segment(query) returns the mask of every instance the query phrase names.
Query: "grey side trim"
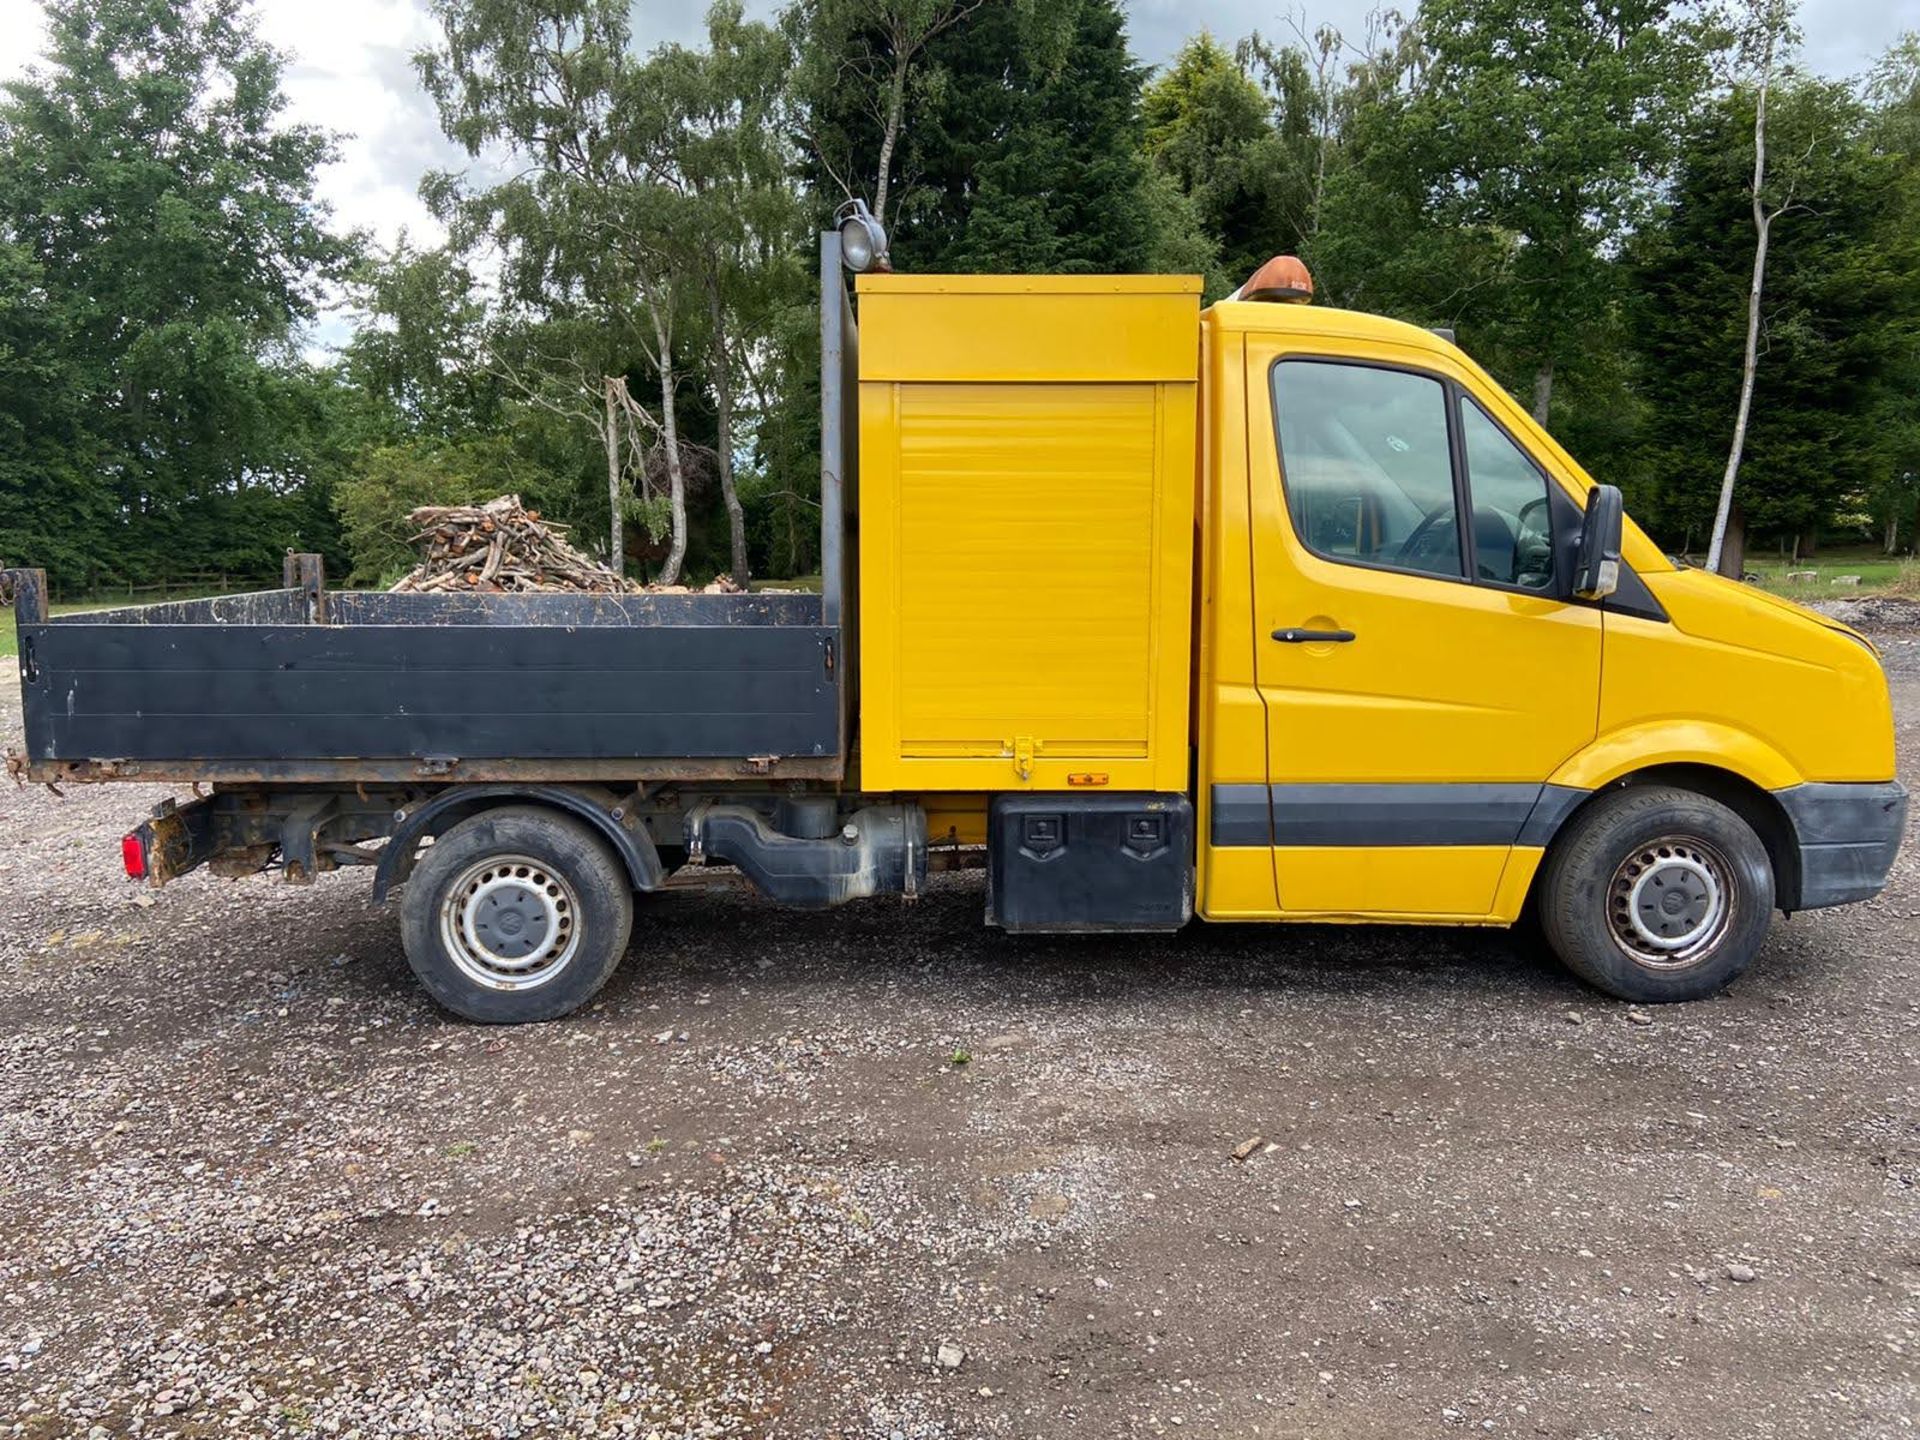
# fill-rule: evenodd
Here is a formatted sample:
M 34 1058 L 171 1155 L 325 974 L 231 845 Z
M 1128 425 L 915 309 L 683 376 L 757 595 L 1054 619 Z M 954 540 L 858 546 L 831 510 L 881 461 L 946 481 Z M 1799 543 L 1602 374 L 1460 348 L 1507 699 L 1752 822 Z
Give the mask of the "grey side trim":
M 1799 859 L 1792 892 L 1778 896 L 1779 907 L 1788 911 L 1823 908 L 1872 898 L 1883 890 L 1904 834 L 1908 797 L 1905 788 L 1897 782 L 1880 783 L 1809 783 L 1774 792 L 1793 829 Z
M 1541 799 L 1544 787 L 1536 782 L 1515 783 L 1363 784 L 1301 784 L 1272 786 L 1216 786 L 1213 793 L 1211 834 L 1214 845 L 1333 846 L 1400 846 L 1513 845 Z M 1264 815 L 1257 812 L 1264 789 L 1268 810 Z
M 1591 791 L 1549 784 L 1542 787 L 1539 797 L 1516 838 L 1515 844 L 1532 847 L 1545 847 L 1576 808 L 1588 798 Z
M 1211 843 L 1217 846 L 1236 847 L 1272 847 L 1273 839 L 1271 794 L 1268 786 L 1247 784 L 1217 784 L 1212 787 L 1210 825 Z

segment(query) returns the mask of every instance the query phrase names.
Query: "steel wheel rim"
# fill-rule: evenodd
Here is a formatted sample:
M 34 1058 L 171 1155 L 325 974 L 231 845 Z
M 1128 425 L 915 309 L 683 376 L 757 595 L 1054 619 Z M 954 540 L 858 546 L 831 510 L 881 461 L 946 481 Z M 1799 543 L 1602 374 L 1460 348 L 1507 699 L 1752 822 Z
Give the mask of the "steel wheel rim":
M 1635 847 L 1615 870 L 1607 895 L 1607 922 L 1612 941 L 1636 964 L 1654 970 L 1681 970 L 1699 963 L 1715 949 L 1731 927 L 1736 907 L 1730 866 L 1718 848 L 1693 836 L 1666 836 Z
M 511 992 L 532 990 L 551 982 L 571 963 L 580 943 L 580 902 L 571 885 L 542 862 L 523 855 L 493 856 L 469 866 L 446 891 L 440 907 L 439 926 L 443 948 L 463 976 L 486 989 Z

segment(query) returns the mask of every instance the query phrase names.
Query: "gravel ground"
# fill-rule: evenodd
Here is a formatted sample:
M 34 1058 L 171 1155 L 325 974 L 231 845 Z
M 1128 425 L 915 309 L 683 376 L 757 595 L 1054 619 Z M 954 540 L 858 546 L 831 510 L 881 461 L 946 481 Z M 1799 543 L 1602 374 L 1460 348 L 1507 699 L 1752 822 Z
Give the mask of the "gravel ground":
M 677 891 L 645 901 L 630 961 L 588 1013 L 510 1032 L 450 1022 L 414 986 L 390 915 L 348 874 L 302 889 L 197 876 L 149 897 L 119 877 L 116 838 L 161 792 L 107 787 L 0 796 L 0 1436 L 851 1436 L 1909 1436 L 1920 1421 L 1920 846 L 1878 903 L 1783 921 L 1750 977 L 1717 1000 L 1639 1014 L 1592 993 L 1502 934 L 1197 926 L 1172 941 L 1015 941 L 982 928 L 977 883 L 945 882 L 915 907 L 869 902 L 825 917 L 781 914 L 736 887 Z M 1920 626 L 1882 631 L 1909 758 L 1920 719 Z M 0 660 L 0 739 L 18 740 L 18 689 Z

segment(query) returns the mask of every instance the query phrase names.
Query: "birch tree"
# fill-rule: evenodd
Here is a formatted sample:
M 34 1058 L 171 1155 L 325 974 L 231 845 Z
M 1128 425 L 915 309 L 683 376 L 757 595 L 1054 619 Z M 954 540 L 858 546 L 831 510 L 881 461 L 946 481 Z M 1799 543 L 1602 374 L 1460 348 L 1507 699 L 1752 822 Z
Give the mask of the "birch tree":
M 835 133 L 803 116 L 802 128 L 833 183 L 845 197 L 869 197 L 873 214 L 886 223 L 898 205 L 894 182 L 896 162 L 928 46 L 980 9 L 986 0 L 804 0 L 789 11 L 787 23 L 801 57 L 800 89 L 811 96 L 854 96 L 877 141 L 870 157 L 862 153 L 861 137 Z
M 685 477 L 676 400 L 680 374 L 679 337 L 695 293 L 683 233 L 685 191 L 670 163 L 673 118 L 632 52 L 628 7 L 619 0 L 435 0 L 444 43 L 415 57 L 424 84 L 438 105 L 444 130 L 476 160 L 513 167 L 507 180 L 475 189 L 448 175 L 430 178 L 427 194 L 461 240 L 497 249 L 504 295 L 530 307 L 569 305 L 590 309 L 631 340 L 637 356 L 658 378 L 660 402 L 652 427 L 663 463 L 671 522 L 670 549 L 659 580 L 676 584 L 686 552 Z M 611 564 L 622 566 L 626 465 L 616 448 L 624 427 L 613 422 L 625 393 L 625 369 L 615 362 L 591 383 L 607 451 Z
M 1741 52 L 1756 94 L 1753 140 L 1754 159 L 1751 186 L 1751 214 L 1756 238 L 1747 301 L 1747 317 L 1739 398 L 1708 549 L 1707 568 L 1720 572 L 1727 557 L 1726 543 L 1736 484 L 1746 441 L 1758 364 L 1764 284 L 1773 223 L 1793 204 L 1791 186 L 1778 204 L 1770 205 L 1766 194 L 1767 176 L 1768 102 L 1779 54 L 1792 40 L 1792 0 L 1752 0 L 1741 39 Z M 1729 572 L 1737 578 L 1744 566 L 1744 543 L 1734 546 Z
M 1704 552 L 1711 537 L 1742 387 L 1751 382 L 1743 451 L 1718 563 L 1725 574 L 1739 572 L 1744 538 L 1764 533 L 1791 554 L 1829 522 L 1853 526 L 1893 464 L 1894 423 L 1911 406 L 1910 355 L 1920 297 L 1920 247 L 1904 217 L 1913 211 L 1900 157 L 1877 150 L 1871 115 L 1846 84 L 1807 77 L 1779 62 L 1767 95 L 1764 210 L 1776 212 L 1766 256 L 1757 355 L 1750 377 L 1745 366 L 1755 255 L 1753 172 L 1758 87 L 1741 85 L 1696 120 L 1670 202 L 1635 244 L 1631 330 L 1636 349 L 1636 382 L 1650 406 L 1643 442 L 1647 480 L 1633 499 L 1640 517 L 1678 547 L 1690 533 Z
M 787 95 L 789 52 L 780 34 L 769 26 L 745 21 L 739 0 L 722 0 L 708 14 L 708 45 L 700 52 L 667 46 L 651 60 L 637 83 L 651 85 L 668 116 L 657 166 L 688 198 L 681 232 L 686 263 L 694 275 L 706 336 L 706 377 L 713 393 L 716 424 L 715 468 L 727 518 L 732 579 L 744 586 L 750 575 L 745 516 L 736 479 L 736 459 L 744 442 L 741 377 L 771 340 L 771 314 L 761 282 L 770 277 L 804 295 L 808 283 L 791 262 L 806 251 L 804 205 L 789 176 L 794 157 L 786 137 L 791 116 Z

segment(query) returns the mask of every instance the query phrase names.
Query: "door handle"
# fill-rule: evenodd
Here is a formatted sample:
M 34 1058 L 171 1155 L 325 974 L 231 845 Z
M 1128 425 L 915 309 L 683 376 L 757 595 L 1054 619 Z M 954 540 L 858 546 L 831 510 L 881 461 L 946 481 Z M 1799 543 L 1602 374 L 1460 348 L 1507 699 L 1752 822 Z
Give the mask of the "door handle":
M 1356 640 L 1355 632 L 1343 629 L 1331 630 L 1289 628 L 1275 629 L 1271 635 L 1275 641 L 1292 644 L 1333 643 L 1346 643 Z

